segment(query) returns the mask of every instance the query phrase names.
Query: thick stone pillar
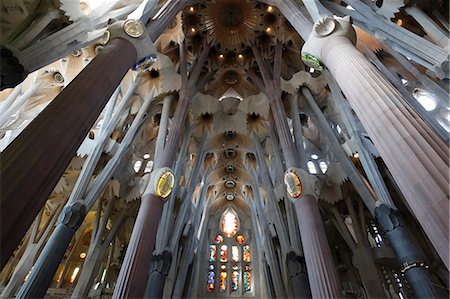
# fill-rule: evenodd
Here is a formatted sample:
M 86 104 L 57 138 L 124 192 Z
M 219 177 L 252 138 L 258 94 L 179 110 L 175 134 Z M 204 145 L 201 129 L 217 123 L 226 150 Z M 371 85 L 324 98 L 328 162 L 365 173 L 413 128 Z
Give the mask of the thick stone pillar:
M 348 19 L 335 19 L 327 17 L 315 24 L 314 31 L 301 52 L 305 62 L 318 68 L 326 66 L 337 82 L 367 131 L 397 183 L 411 209 L 446 266 L 449 262 L 449 225 L 448 221 L 449 207 L 448 179 L 449 165 L 448 146 L 433 132 L 429 128 L 423 127 L 424 123 L 417 121 L 403 105 L 404 100 L 399 93 L 362 54 L 354 46 L 354 32 Z
M 396 254 L 401 264 L 401 271 L 404 272 L 410 286 L 416 298 L 436 298 L 438 297 L 431 280 L 427 264 L 424 257 L 417 249 L 417 245 L 411 240 L 398 211 L 390 208 L 383 204 L 375 209 L 375 216 L 379 224 L 390 241 L 396 240 L 390 243 Z
M 157 255 L 153 257 L 149 273 L 148 283 L 145 292 L 144 298 L 162 298 L 164 290 L 165 283 L 170 267 L 172 260 L 172 256 L 170 252 L 165 251 L 161 254 Z
M 136 62 L 136 50 L 130 42 L 124 39 L 119 38 L 110 41 L 97 56 L 44 110 L 0 155 L 1 167 L 1 197 L 1 263 L 3 267 L 48 198 L 69 163 L 74 156 L 77 149 L 94 123 L 106 103 L 127 71 Z
M 307 193 L 294 203 L 296 209 L 305 258 L 311 290 L 312 298 L 340 298 L 342 297 L 338 274 L 333 261 L 332 256 L 326 236 L 318 206 L 316 197 Z

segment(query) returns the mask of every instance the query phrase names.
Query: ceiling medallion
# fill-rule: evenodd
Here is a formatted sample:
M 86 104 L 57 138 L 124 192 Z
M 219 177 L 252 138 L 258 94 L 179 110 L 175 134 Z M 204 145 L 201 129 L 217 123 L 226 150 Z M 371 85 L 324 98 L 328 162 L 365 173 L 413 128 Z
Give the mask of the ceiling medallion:
M 284 177 L 284 181 L 286 188 L 287 193 L 293 198 L 298 198 L 301 196 L 302 192 L 302 186 L 300 180 L 300 179 L 296 173 L 292 172 L 287 172 Z
M 226 198 L 229 202 L 230 201 L 234 200 L 235 197 L 233 193 L 228 193 L 226 194 Z
M 232 188 L 235 187 L 236 183 L 232 180 L 228 180 L 225 182 L 225 186 L 228 188 Z
M 257 20 L 258 16 L 257 11 L 253 4 L 249 1 L 241 0 L 221 0 L 211 4 L 204 10 L 205 24 L 211 37 L 219 43 L 226 49 L 231 49 L 236 47 L 243 43 L 248 43 L 254 36 L 254 31 L 257 26 Z
M 130 19 L 126 21 L 125 21 L 123 25 L 123 28 L 126 34 L 128 34 L 130 37 L 137 38 L 142 36 L 144 32 L 144 28 L 143 23 L 138 20 Z

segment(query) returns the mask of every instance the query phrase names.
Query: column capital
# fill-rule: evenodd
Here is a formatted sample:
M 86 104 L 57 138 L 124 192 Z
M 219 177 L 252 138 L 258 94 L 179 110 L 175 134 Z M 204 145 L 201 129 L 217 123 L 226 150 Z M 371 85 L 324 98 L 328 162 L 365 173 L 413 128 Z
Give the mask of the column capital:
M 339 36 L 344 36 L 356 44 L 356 33 L 352 26 L 352 21 L 350 15 L 343 18 L 337 17 L 325 16 L 314 24 L 312 32 L 303 47 L 301 53 L 303 62 L 310 67 L 320 70 L 324 70 L 324 65 L 322 61 L 322 49 L 331 38 Z
M 304 257 L 300 256 L 293 251 L 292 251 L 287 254 L 287 264 L 290 276 L 293 277 L 297 276 L 301 274 L 307 274 L 306 264 L 305 259 Z
M 145 69 L 152 65 L 157 60 L 157 51 L 154 45 L 144 24 L 140 20 L 130 19 L 117 21 L 110 24 L 104 34 L 103 41 L 105 43 L 115 38 L 122 38 L 127 40 L 135 47 L 137 54 L 137 60 L 132 70 Z
M 83 221 L 87 212 L 85 204 L 80 202 L 75 202 L 64 207 L 59 217 L 59 223 L 62 224 L 75 231 L 79 228 Z
M 153 259 L 151 265 L 150 264 L 149 274 L 156 272 L 164 276 L 167 276 L 170 269 L 172 258 L 172 253 L 167 250 L 165 250 L 160 254 L 153 255 Z

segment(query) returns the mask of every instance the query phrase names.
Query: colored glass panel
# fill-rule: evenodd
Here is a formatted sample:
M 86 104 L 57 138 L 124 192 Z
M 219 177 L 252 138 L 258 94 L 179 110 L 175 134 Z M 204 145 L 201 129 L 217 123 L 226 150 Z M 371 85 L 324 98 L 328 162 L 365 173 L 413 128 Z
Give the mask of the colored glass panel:
M 247 271 L 245 271 L 243 275 L 243 279 L 244 289 L 245 292 L 250 292 L 251 290 L 251 272 Z
M 223 245 L 221 246 L 220 257 L 220 261 L 223 262 L 227 262 L 227 254 L 228 252 L 227 245 Z
M 237 242 L 241 245 L 245 242 L 245 240 L 244 236 L 240 235 L 239 234 L 236 238 Z
M 224 240 L 222 235 L 219 234 L 215 236 L 215 240 L 216 244 L 219 244 L 223 242 L 223 240 Z
M 221 218 L 221 229 L 222 231 L 225 235 L 226 236 L 230 238 L 234 236 L 238 230 L 239 224 L 238 216 L 237 215 L 234 211 L 235 210 L 228 208 L 224 213 Z
M 233 265 L 232 268 L 234 270 L 238 270 L 238 266 L 237 265 Z
M 212 293 L 210 292 L 214 292 L 215 284 L 215 275 L 214 271 L 210 271 L 209 270 L 208 275 L 207 292 Z
M 216 260 L 216 245 L 210 245 L 209 248 L 209 261 L 211 262 L 215 262 Z
M 244 245 L 243 248 L 243 261 L 246 262 L 250 262 L 251 260 L 251 255 L 250 246 L 248 245 Z
M 220 279 L 219 290 L 222 292 L 226 291 L 227 281 L 227 272 L 223 271 L 221 272 L 220 273 Z
M 237 246 L 232 246 L 232 261 L 234 262 L 238 262 L 239 260 L 239 251 Z
M 238 271 L 233 271 L 232 274 L 231 278 L 231 283 L 232 291 L 234 291 L 238 290 L 239 273 Z
M 209 267 L 209 270 L 214 270 L 214 265 L 211 264 Z
M 224 264 L 222 264 L 221 267 L 222 270 L 226 270 L 227 268 L 228 267 Z

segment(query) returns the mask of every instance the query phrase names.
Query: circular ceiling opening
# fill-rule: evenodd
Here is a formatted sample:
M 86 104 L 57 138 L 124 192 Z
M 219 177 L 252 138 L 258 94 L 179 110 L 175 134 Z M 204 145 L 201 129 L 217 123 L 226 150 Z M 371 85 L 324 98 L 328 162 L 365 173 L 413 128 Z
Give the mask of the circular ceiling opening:
M 236 183 L 232 180 L 228 180 L 225 182 L 225 186 L 228 188 L 232 188 L 235 187 Z
M 235 171 L 235 167 L 232 165 L 227 165 L 225 170 L 226 170 L 227 173 L 233 173 Z
M 226 157 L 229 158 L 234 158 L 236 155 L 236 150 L 232 148 L 228 148 L 230 149 L 226 149 L 224 152 Z

